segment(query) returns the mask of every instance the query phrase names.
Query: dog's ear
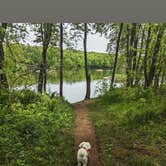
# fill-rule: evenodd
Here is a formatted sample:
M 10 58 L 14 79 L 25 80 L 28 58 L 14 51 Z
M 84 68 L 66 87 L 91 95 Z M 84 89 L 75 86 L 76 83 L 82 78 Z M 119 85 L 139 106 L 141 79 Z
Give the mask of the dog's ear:
M 86 143 L 84 142 L 83 142 L 79 144 L 79 148 L 84 147 L 82 146 Z
M 88 141 L 87 143 L 88 145 L 88 149 L 91 149 L 91 145 Z

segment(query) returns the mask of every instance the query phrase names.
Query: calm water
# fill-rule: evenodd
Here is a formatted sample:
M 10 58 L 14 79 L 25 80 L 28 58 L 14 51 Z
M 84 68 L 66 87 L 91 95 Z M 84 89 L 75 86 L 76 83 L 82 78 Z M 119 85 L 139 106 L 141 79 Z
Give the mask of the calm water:
M 80 101 L 84 100 L 86 91 L 86 82 L 87 81 L 83 80 L 82 81 L 74 79 L 74 81 L 73 81 L 69 79 L 65 80 L 66 77 L 64 79 L 65 81 L 63 83 L 63 95 L 66 100 L 71 103 L 79 102 Z M 98 97 L 101 93 L 101 89 L 109 90 L 108 89 L 108 88 L 110 84 L 110 79 L 107 77 L 110 76 L 110 72 L 102 71 L 94 71 L 92 72 L 91 73 L 93 78 L 99 78 L 96 76 L 98 76 L 102 79 L 95 79 L 91 81 L 91 96 L 89 97 L 93 98 Z M 48 77 L 48 82 L 46 88 L 47 93 L 51 93 L 56 92 L 58 95 L 59 91 L 59 84 L 56 80 L 50 79 Z M 28 87 L 28 89 L 30 89 L 34 91 L 37 91 L 37 84 L 34 84 Z M 15 89 L 23 89 L 26 87 L 22 86 L 20 86 Z M 120 86 L 119 82 L 118 84 L 117 82 L 116 86 Z M 102 74 L 100 73 L 102 72 Z M 83 77 L 82 79 L 84 79 Z

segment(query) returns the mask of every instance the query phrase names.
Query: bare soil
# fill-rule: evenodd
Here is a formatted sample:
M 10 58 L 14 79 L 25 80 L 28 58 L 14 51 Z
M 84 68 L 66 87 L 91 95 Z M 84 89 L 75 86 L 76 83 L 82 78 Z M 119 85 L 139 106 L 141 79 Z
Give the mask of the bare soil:
M 76 120 L 75 137 L 75 148 L 77 153 L 78 147 L 78 146 L 81 142 L 86 141 L 90 142 L 92 148 L 89 154 L 89 159 L 88 166 L 102 166 L 102 165 L 99 154 L 99 145 L 96 136 L 94 128 L 90 119 L 88 115 L 88 103 L 89 102 L 86 101 L 82 102 L 74 104 L 74 106 L 76 113 Z

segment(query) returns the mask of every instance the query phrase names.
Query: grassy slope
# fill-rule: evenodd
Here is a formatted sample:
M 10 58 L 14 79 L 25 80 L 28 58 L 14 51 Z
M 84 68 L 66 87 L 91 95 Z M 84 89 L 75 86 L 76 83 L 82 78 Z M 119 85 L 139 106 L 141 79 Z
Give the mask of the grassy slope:
M 95 126 L 98 138 L 101 145 L 101 156 L 105 166 L 115 165 L 126 166 L 148 166 L 152 165 L 157 166 L 161 165 L 162 166 L 166 163 L 166 139 L 166 129 L 165 112 L 166 110 L 165 97 L 155 97 L 152 93 L 148 92 L 143 92 L 138 95 L 137 92 L 133 92 L 133 90 L 123 91 L 125 90 L 116 90 L 108 93 L 101 98 L 92 101 L 90 105 L 90 116 Z
M 17 165 L 32 166 L 38 165 L 42 166 L 49 165 L 54 165 L 58 166 L 69 165 L 67 166 L 73 165 L 74 158 L 73 154 L 74 150 L 74 137 L 73 132 L 75 115 L 73 110 L 71 106 L 66 102 L 58 98 L 51 99 L 47 96 L 43 96 L 37 95 L 32 92 L 28 91 L 24 92 L 14 92 L 9 94 L 7 93 L 1 92 L 0 99 L 0 137 L 0 165 Z

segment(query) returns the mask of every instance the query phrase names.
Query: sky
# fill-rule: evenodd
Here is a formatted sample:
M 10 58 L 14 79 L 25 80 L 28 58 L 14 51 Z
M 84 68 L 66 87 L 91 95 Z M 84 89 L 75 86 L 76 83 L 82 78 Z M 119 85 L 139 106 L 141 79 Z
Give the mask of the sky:
M 105 37 L 98 34 L 95 34 L 91 35 L 93 34 L 88 34 L 87 39 L 87 51 L 102 52 L 106 52 L 107 45 L 108 41 L 109 40 L 105 38 Z M 83 50 L 83 43 L 84 42 L 80 41 L 78 43 L 77 49 L 82 50 Z
M 106 53 L 107 43 L 108 43 L 108 39 L 107 39 L 103 36 L 102 36 L 99 34 L 91 34 L 89 33 L 87 37 L 87 51 L 89 52 L 93 51 L 95 52 L 99 52 Z M 35 36 L 33 32 L 30 32 L 28 36 L 26 38 L 26 43 L 30 44 L 31 45 L 36 45 L 36 43 L 33 43 L 33 41 L 35 38 Z M 81 40 L 79 40 L 76 49 L 81 50 L 83 50 L 83 41 Z

